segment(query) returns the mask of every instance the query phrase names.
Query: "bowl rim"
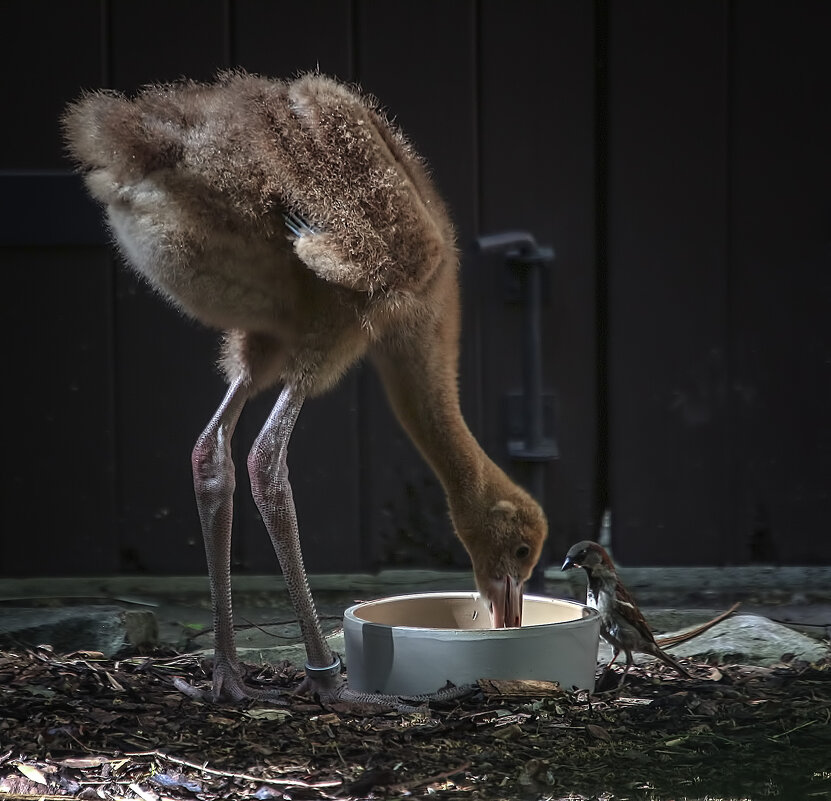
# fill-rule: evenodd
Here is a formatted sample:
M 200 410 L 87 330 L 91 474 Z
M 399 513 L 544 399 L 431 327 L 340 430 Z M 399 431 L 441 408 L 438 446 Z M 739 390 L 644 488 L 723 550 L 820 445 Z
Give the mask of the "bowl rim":
M 344 611 L 344 620 L 360 626 L 366 625 L 391 630 L 405 630 L 410 632 L 441 633 L 476 634 L 483 637 L 483 632 L 487 632 L 487 636 L 504 636 L 515 637 L 522 631 L 532 632 L 559 627 L 558 630 L 587 624 L 599 615 L 596 609 L 578 601 L 552 597 L 526 594 L 523 599 L 549 603 L 563 604 L 587 610 L 589 614 L 574 620 L 527 625 L 516 628 L 492 629 L 441 628 L 418 626 L 395 625 L 368 620 L 358 616 L 355 612 L 359 608 L 404 600 L 408 601 L 420 599 L 468 599 L 477 600 L 481 597 L 479 591 L 454 591 L 452 592 L 433 592 L 417 593 L 389 596 L 353 604 Z

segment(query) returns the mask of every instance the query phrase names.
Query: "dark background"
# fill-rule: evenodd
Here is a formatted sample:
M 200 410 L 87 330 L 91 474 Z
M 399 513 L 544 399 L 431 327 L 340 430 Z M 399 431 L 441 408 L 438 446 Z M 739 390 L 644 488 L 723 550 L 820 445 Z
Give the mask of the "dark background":
M 96 210 L 63 156 L 58 121 L 63 106 L 86 88 L 111 87 L 129 92 L 148 82 L 211 76 L 228 65 L 282 77 L 318 67 L 375 93 L 425 156 L 458 224 L 464 304 L 461 383 L 465 415 L 486 450 L 522 482 L 529 482 L 528 468 L 507 456 L 506 396 L 520 388 L 522 307 L 512 296 L 502 258 L 477 254 L 472 243 L 480 234 L 523 228 L 557 250 L 543 313 L 544 390 L 552 395 L 559 460 L 543 468 L 553 564 L 575 540 L 596 536 L 602 510 L 612 508 L 615 554 L 627 564 L 831 563 L 831 244 L 828 5 L 824 0 L 510 0 L 305 0 L 301 3 L 272 0 L 7 0 L 0 12 L 3 122 L 0 126 L 0 262 L 5 326 L 1 575 L 181 574 L 205 571 L 190 474 L 190 449 L 224 393 L 214 366 L 218 337 L 175 314 L 119 265 Z M 308 569 L 318 572 L 368 571 L 383 567 L 465 567 L 468 559 L 450 532 L 441 489 L 392 418 L 371 368 L 361 367 L 327 397 L 306 404 L 289 455 Z M 239 470 L 235 553 L 236 571 L 271 572 L 276 562 L 248 495 L 244 456 L 274 398 L 268 394 L 246 409 L 235 446 Z

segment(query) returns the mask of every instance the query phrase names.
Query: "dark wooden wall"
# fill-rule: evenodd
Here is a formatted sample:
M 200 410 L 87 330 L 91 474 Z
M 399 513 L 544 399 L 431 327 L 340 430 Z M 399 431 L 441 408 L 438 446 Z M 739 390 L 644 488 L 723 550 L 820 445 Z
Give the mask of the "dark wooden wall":
M 229 65 L 280 77 L 319 67 L 376 93 L 426 157 L 458 224 L 464 304 L 464 329 L 460 377 L 465 414 L 487 451 L 522 481 L 528 473 L 507 457 L 504 397 L 519 388 L 522 308 L 507 298 L 502 260 L 477 254 L 471 245 L 479 234 L 524 228 L 557 250 L 544 317 L 545 384 L 554 396 L 560 461 L 545 468 L 545 500 L 552 527 L 552 563 L 574 540 L 595 535 L 601 509 L 612 506 L 617 553 L 631 563 L 719 564 L 754 560 L 831 562 L 828 528 L 831 478 L 831 358 L 829 256 L 828 62 L 822 39 L 830 15 L 823 0 L 692 0 L 681 2 L 602 0 L 420 0 L 416 3 L 361 0 L 134 0 L 10 0 L 3 7 L 0 151 L 0 261 L 6 329 L 4 526 L 0 539 L 0 575 L 202 573 L 205 567 L 190 478 L 189 450 L 224 392 L 215 370 L 216 336 L 177 316 L 118 264 L 96 210 L 63 158 L 57 119 L 63 106 L 83 89 L 108 86 L 129 92 L 148 82 L 187 76 L 203 80 Z M 345 572 L 397 566 L 464 567 L 468 560 L 450 532 L 441 489 L 391 417 L 371 368 L 358 368 L 332 394 L 306 405 L 292 443 L 290 463 L 309 570 Z M 239 473 L 234 557 L 238 571 L 270 572 L 277 564 L 249 498 L 244 468 Z M 246 409 L 235 446 L 239 465 L 274 399 L 264 395 Z
M 608 357 L 612 507 L 620 555 L 630 563 L 743 563 L 749 561 L 804 563 L 831 562 L 831 322 L 831 162 L 830 61 L 824 38 L 831 22 L 831 6 L 821 0 L 666 3 L 656 0 L 635 3 L 610 3 L 608 26 Z

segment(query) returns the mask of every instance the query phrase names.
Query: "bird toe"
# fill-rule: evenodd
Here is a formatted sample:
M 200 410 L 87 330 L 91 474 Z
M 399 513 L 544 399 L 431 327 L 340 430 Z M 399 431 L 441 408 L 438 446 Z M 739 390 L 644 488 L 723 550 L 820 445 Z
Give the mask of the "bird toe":
M 343 674 L 335 677 L 306 677 L 297 692 L 314 696 L 325 707 L 346 708 L 352 713 L 372 715 L 382 711 L 394 711 L 400 714 L 429 714 L 430 704 L 455 701 L 467 696 L 476 690 L 476 686 L 466 686 L 458 687 L 450 685 L 433 693 L 408 697 L 358 691 L 349 688 Z

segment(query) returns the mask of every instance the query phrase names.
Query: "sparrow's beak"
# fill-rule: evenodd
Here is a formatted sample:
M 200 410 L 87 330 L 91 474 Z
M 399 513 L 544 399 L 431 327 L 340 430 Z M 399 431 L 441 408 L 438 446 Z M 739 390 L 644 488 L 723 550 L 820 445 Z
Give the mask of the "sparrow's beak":
M 507 575 L 504 579 L 491 581 L 489 586 L 488 599 L 490 603 L 491 620 L 493 628 L 521 627 L 523 600 L 523 584 Z
M 561 571 L 565 571 L 572 568 L 579 567 L 570 556 L 567 556 L 561 568 Z

